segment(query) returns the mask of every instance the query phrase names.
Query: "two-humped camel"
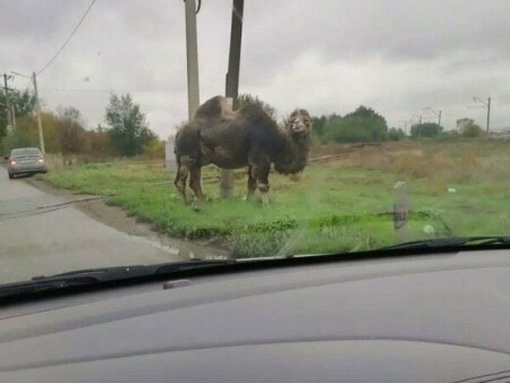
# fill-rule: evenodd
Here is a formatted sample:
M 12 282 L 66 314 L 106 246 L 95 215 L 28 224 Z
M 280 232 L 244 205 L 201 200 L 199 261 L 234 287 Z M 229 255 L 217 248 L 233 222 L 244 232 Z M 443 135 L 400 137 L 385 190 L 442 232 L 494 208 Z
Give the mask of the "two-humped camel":
M 268 178 L 272 162 L 277 173 L 284 174 L 295 174 L 302 171 L 306 165 L 309 151 L 312 127 L 312 119 L 305 109 L 296 109 L 286 122 L 284 129 L 280 129 L 275 121 L 258 105 L 248 105 L 234 112 L 223 96 L 215 96 L 199 107 L 193 119 L 176 134 L 175 145 L 175 152 L 178 169 L 174 184 L 186 202 L 185 186 L 189 174 L 189 185 L 198 199 L 202 199 L 201 180 L 201 167 L 212 164 L 224 169 L 236 169 L 248 166 L 248 190 L 247 199 L 251 199 L 257 187 L 261 194 L 263 205 L 268 203 L 269 182 Z

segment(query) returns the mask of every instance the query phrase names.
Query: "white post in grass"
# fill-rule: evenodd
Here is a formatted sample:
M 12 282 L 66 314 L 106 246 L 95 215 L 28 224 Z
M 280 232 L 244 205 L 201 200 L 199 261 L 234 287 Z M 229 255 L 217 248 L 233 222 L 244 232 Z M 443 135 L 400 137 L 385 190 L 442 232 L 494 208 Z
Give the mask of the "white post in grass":
M 402 243 L 408 241 L 408 233 L 407 229 L 409 209 L 409 201 L 407 184 L 402 181 L 398 181 L 394 186 L 393 224 L 394 223 L 395 236 L 397 243 Z
M 175 143 L 175 139 L 172 135 L 171 138 L 170 136 L 166 142 L 165 140 L 165 158 L 166 170 L 170 172 L 176 172 L 177 170 L 177 165 L 174 152 Z

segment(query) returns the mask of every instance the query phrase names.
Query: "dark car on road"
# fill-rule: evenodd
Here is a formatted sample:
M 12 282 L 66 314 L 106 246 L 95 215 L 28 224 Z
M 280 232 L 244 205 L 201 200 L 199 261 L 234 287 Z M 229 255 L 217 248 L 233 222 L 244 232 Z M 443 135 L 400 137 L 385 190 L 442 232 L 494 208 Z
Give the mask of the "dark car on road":
M 12 149 L 9 156 L 4 158 L 7 160 L 7 170 L 9 179 L 11 179 L 18 175 L 25 174 L 29 175 L 39 173 L 45 173 L 48 171 L 43 154 L 42 153 L 39 148 L 33 147 L 27 147 L 25 148 L 20 148 Z

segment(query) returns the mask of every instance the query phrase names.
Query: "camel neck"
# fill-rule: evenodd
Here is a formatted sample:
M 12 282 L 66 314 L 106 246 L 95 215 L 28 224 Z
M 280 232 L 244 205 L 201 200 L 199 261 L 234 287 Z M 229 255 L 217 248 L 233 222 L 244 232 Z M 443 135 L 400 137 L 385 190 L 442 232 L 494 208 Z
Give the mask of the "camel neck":
M 274 160 L 274 166 L 276 171 L 281 174 L 294 174 L 303 170 L 307 163 L 309 148 L 310 144 L 308 139 L 301 140 L 297 141 L 291 137 L 287 136 L 283 147 Z

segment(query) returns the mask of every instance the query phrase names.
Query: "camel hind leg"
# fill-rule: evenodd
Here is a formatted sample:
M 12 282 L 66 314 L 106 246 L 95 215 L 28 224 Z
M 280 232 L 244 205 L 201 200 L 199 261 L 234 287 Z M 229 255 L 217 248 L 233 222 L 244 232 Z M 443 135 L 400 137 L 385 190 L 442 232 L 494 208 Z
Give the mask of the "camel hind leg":
M 257 187 L 261 195 L 262 205 L 269 205 L 269 192 L 270 188 L 268 179 L 270 171 L 270 160 L 265 161 L 263 160 L 255 164 L 255 163 L 250 166 L 250 173 L 248 181 L 248 197 L 252 196 Z
M 187 202 L 185 188 L 186 190 L 186 183 L 189 173 L 189 167 L 187 161 L 180 161 L 179 159 L 178 163 L 178 167 L 174 184 L 176 187 L 178 191 L 184 202 Z
M 196 197 L 196 198 L 201 200 L 203 199 L 203 195 L 201 187 L 201 167 L 199 166 L 193 166 L 190 170 L 190 178 L 189 185 L 190 187 L 193 191 Z
M 257 184 L 256 175 L 254 169 L 254 167 L 250 165 L 248 168 L 248 179 L 247 190 L 248 188 L 246 200 L 252 200 L 254 196 L 254 194 L 257 188 Z

